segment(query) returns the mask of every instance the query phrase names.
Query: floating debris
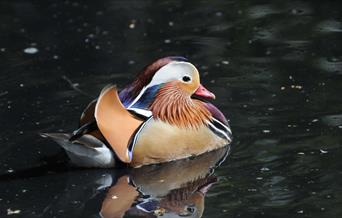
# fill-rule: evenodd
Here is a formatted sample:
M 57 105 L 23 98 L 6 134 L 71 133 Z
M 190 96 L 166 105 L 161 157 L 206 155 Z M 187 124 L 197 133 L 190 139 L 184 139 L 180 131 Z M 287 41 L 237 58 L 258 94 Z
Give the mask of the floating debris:
M 166 39 L 165 38 L 164 43 L 168 44 L 172 42 L 171 41 L 170 39 Z
M 64 80 L 70 85 L 70 87 L 81 94 L 87 96 L 92 97 L 94 97 L 89 94 L 83 91 L 78 88 L 79 84 L 77 83 L 73 83 L 67 76 L 63 75 L 62 78 Z
M 4 96 L 8 94 L 8 91 L 3 91 L 5 92 L 0 92 L 0 97 Z
M 270 133 L 271 131 L 266 129 L 261 131 L 264 133 Z
M 293 89 L 297 89 L 301 90 L 303 87 L 300 85 L 291 85 L 292 90 Z
M 326 150 L 320 149 L 321 154 L 325 154 L 329 152 Z
M 267 171 L 270 171 L 270 169 L 266 167 L 264 167 L 259 170 L 265 172 Z
M 129 28 L 132 29 L 134 29 L 136 26 L 136 20 L 131 20 L 130 25 L 129 23 Z
M 12 215 L 21 213 L 21 210 L 17 209 L 18 210 L 13 210 L 10 208 L 8 208 L 7 211 L 7 215 Z
M 321 22 L 320 22 L 315 29 L 316 29 L 317 32 L 326 33 L 338 32 L 342 32 L 342 23 L 340 21 L 334 20 L 326 20 Z
M 38 52 L 39 50 L 37 48 L 33 47 L 29 47 L 24 49 L 24 53 L 29 54 L 34 54 Z

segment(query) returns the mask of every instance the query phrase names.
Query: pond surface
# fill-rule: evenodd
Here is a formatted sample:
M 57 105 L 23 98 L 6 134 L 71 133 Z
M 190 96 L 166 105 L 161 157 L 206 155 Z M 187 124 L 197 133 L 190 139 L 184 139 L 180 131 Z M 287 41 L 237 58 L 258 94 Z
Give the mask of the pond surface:
M 0 4 L 0 170 L 0 217 L 100 217 L 99 212 L 105 217 L 180 217 L 276 217 L 342 217 L 342 100 L 342 3 L 326 1 L 177 1 L 22 1 L 3 0 Z M 114 83 L 121 87 L 128 83 L 142 67 L 157 58 L 171 55 L 183 55 L 197 66 L 201 74 L 203 84 L 216 94 L 215 104 L 230 118 L 234 139 L 228 156 L 219 167 L 227 151 L 217 151 L 194 159 L 133 170 L 81 170 L 68 167 L 66 156 L 57 144 L 39 137 L 38 132 L 72 131 L 77 125 L 81 111 L 107 84 Z

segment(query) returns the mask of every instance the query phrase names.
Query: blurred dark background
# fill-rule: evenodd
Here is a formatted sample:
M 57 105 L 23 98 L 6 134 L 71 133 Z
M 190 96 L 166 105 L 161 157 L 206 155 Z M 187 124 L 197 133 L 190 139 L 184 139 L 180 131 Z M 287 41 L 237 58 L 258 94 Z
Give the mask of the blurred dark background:
M 342 103 L 341 99 L 342 71 L 342 4 L 338 1 L 181 1 L 65 1 L 49 0 L 43 1 L 1 0 L 0 8 L 0 174 L 14 174 L 21 170 L 44 166 L 48 158 L 62 152 L 57 145 L 39 137 L 38 132 L 72 131 L 77 125 L 82 110 L 100 91 L 107 83 L 114 83 L 121 87 L 128 83 L 145 65 L 160 57 L 172 55 L 185 56 L 198 67 L 204 84 L 218 96 L 215 103 L 230 119 L 235 141 L 232 146 L 232 152 L 227 161 L 216 171 L 222 181 L 209 191 L 204 217 L 338 217 L 342 215 L 341 202 L 342 163 L 340 159 L 342 152 Z M 44 174 L 54 175 L 54 169 L 48 169 L 36 180 L 24 178 L 0 181 L 0 217 L 6 216 L 9 208 L 19 208 L 23 217 L 41 212 L 55 191 L 65 186 L 64 180 L 74 176 L 71 172 L 59 179 L 52 179 Z M 43 200 L 38 197 L 42 192 L 46 194 Z

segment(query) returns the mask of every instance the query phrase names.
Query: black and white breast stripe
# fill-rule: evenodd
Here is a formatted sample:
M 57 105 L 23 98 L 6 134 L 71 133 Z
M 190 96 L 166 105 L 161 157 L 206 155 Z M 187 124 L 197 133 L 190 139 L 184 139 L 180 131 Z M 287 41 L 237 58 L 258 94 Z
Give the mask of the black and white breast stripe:
M 218 120 L 214 118 L 209 122 L 208 121 L 208 126 L 214 133 L 223 138 L 227 139 L 228 143 L 231 143 L 232 141 L 232 133 L 230 128 L 229 125 L 226 125 L 221 122 Z

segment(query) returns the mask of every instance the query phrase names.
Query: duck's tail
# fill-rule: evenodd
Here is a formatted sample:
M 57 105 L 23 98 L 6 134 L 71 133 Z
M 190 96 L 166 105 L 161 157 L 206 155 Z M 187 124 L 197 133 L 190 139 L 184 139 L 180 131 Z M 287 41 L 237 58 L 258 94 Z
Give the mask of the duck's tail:
M 95 137 L 91 135 L 87 134 L 83 135 L 78 138 L 74 140 L 70 140 L 72 134 L 60 133 L 41 133 L 40 135 L 45 138 L 49 138 L 53 140 L 63 148 L 71 161 L 75 166 L 84 167 L 91 167 L 110 168 L 115 166 L 115 158 L 114 154 L 111 149 L 110 149 L 101 141 Z

